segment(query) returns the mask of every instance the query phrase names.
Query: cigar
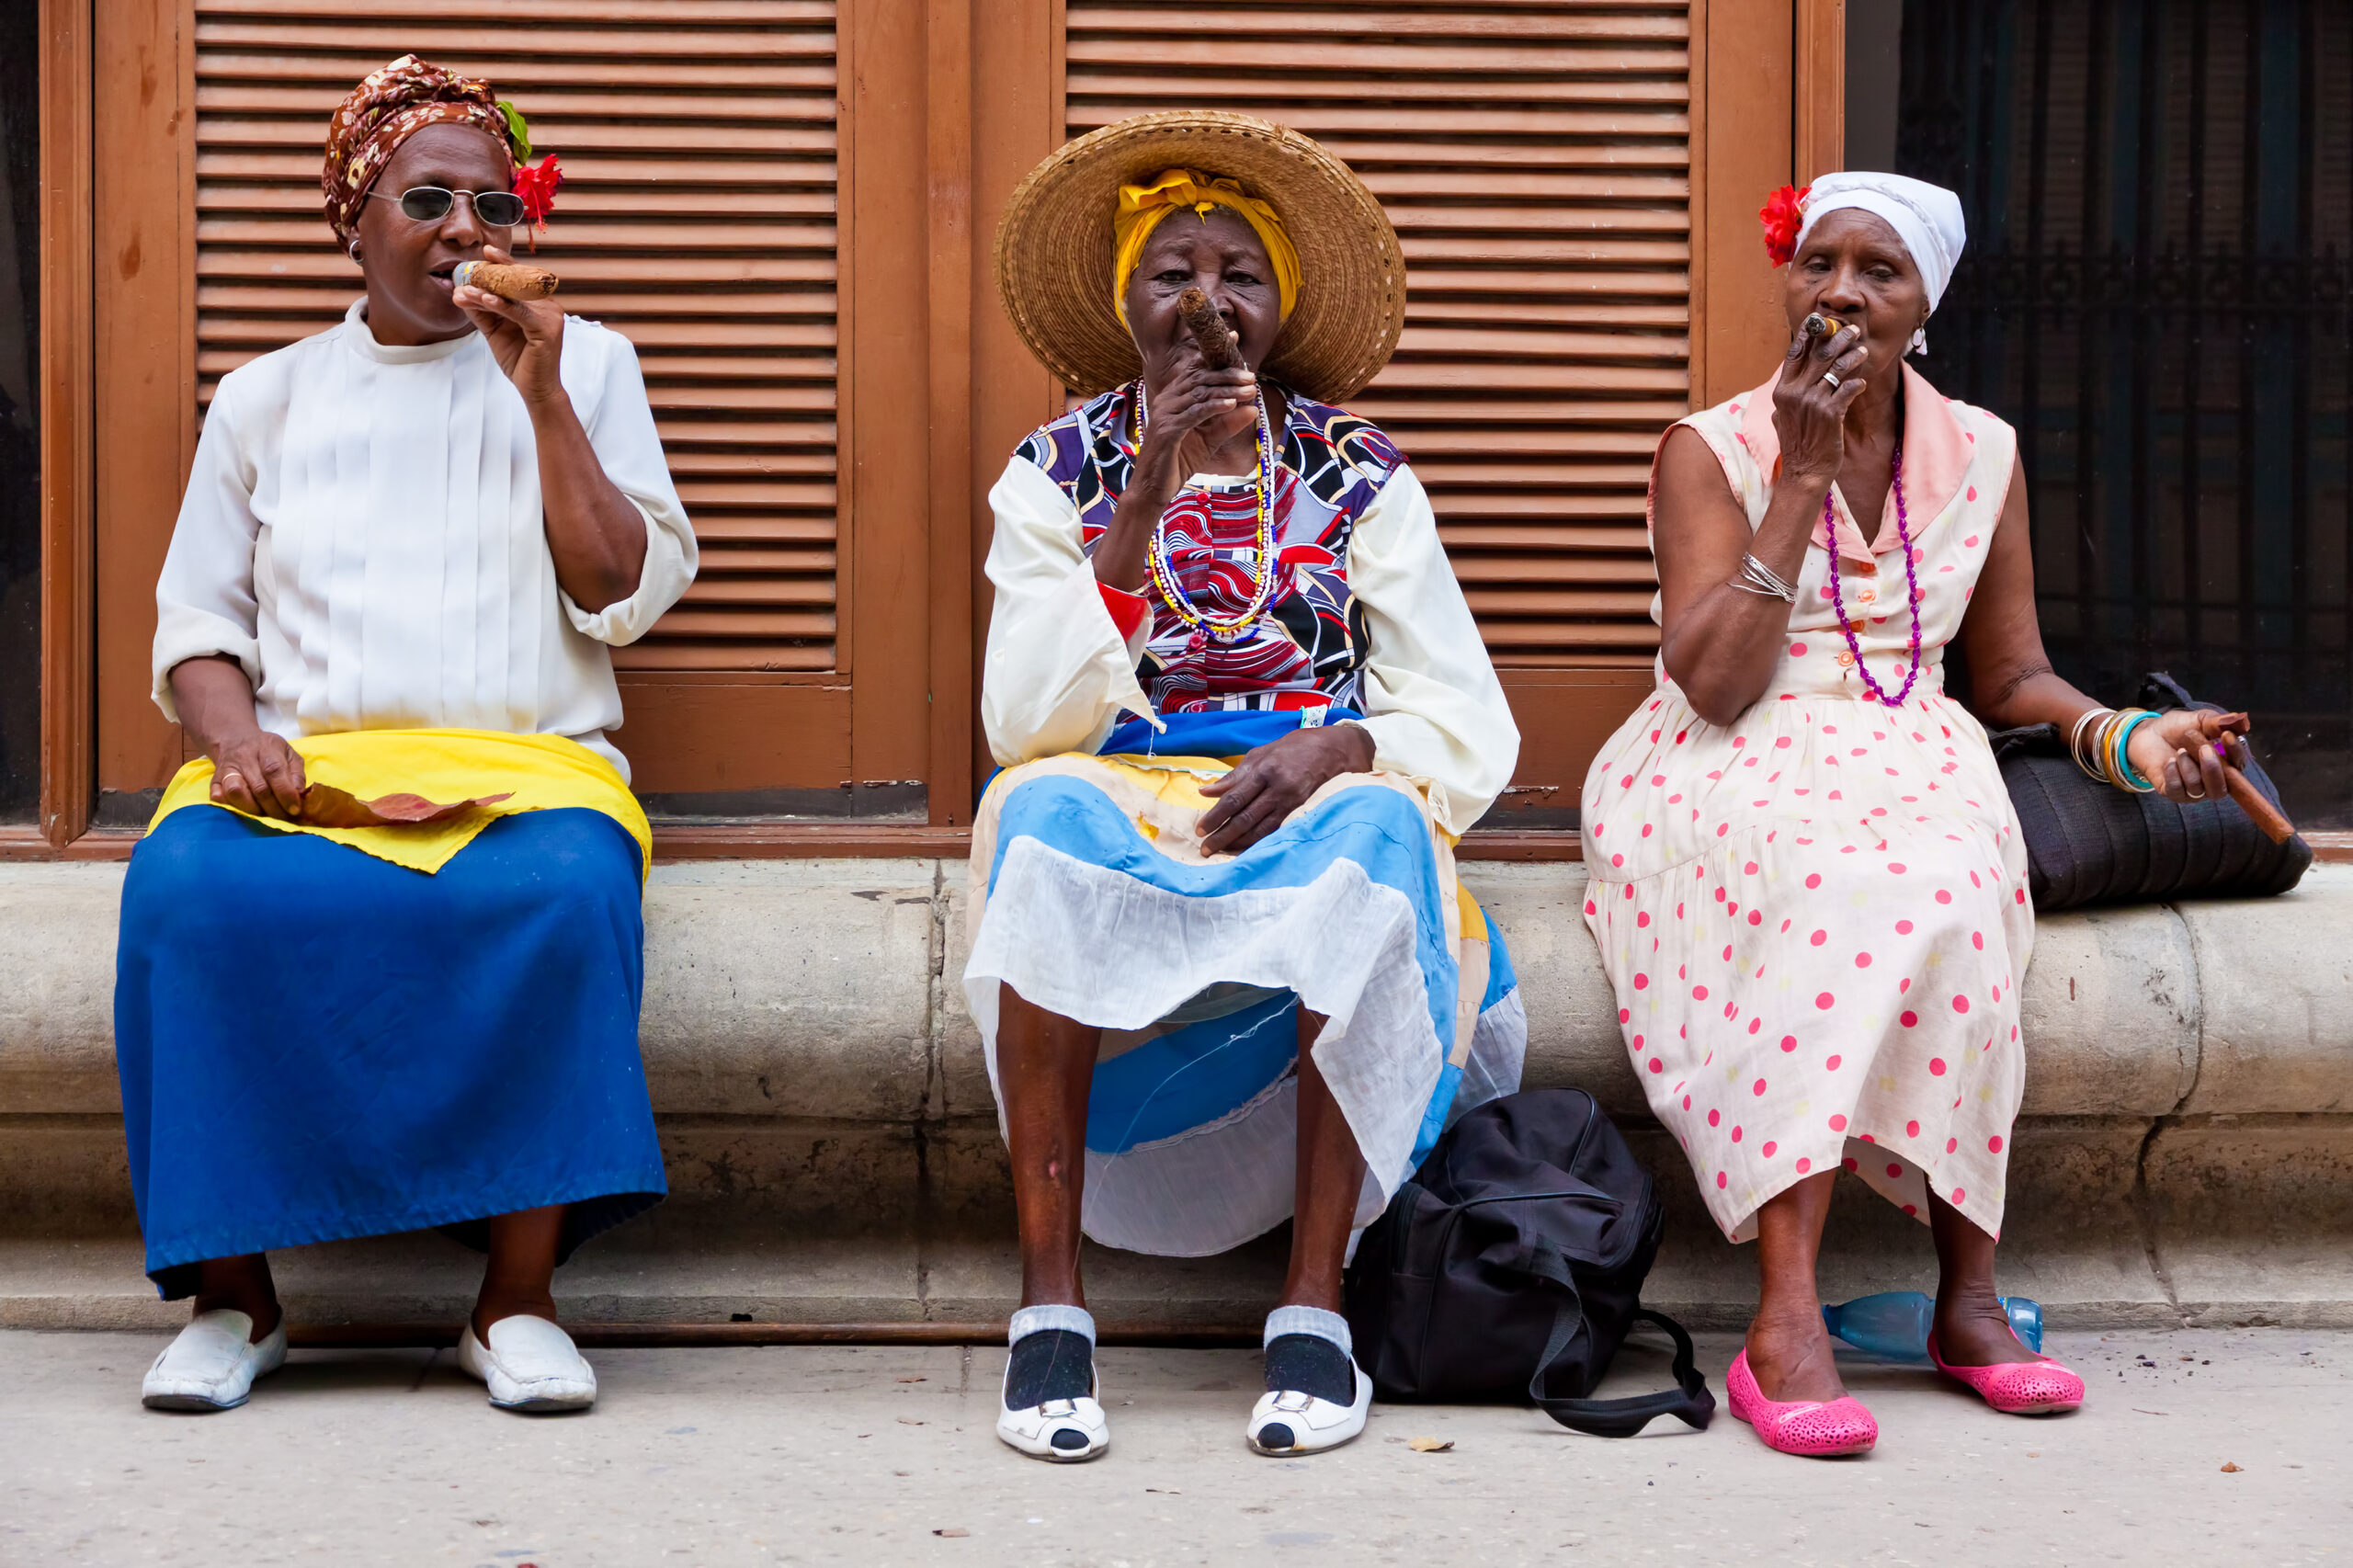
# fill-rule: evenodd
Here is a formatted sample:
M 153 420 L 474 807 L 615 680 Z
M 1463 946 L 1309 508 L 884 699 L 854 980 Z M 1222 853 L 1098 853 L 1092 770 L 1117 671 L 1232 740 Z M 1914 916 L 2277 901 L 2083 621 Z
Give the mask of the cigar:
M 1809 314 L 1802 324 L 1802 332 L 1810 338 L 1834 335 L 1844 328 L 1846 324 L 1838 318 L 1816 312 Z
M 1240 362 L 1238 342 L 1203 290 L 1197 287 L 1186 289 L 1178 298 L 1179 318 L 1197 341 L 1205 364 L 1215 370 L 1229 368 Z
M 2258 829 L 2276 845 L 2287 842 L 2296 832 L 2292 824 L 2238 768 L 2226 762 L 2222 767 L 2229 795 Z
M 472 286 L 509 301 L 539 300 L 555 294 L 560 284 L 556 275 L 542 268 L 517 264 L 500 264 L 472 260 L 460 263 L 453 272 L 453 286 Z

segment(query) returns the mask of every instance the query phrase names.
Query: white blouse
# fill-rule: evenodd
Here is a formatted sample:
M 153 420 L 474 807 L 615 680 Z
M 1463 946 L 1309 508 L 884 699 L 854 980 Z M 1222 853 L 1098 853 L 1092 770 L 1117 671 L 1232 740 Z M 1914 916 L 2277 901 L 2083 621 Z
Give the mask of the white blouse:
M 606 734 L 623 720 L 608 647 L 635 642 L 683 595 L 698 569 L 697 543 L 668 473 L 633 347 L 620 333 L 567 316 L 559 374 L 605 473 L 643 515 L 648 539 L 642 574 L 631 597 L 591 614 L 559 588 L 543 523 L 534 430 L 522 399 L 479 334 L 421 347 L 383 347 L 365 324 L 360 301 L 337 327 L 256 359 L 222 379 L 210 409 L 157 591 L 159 618 L 153 655 L 153 699 L 176 721 L 168 672 L 191 656 L 233 655 L 255 687 L 259 724 L 284 737 L 382 728 L 452 728 L 567 735 L 630 772 Z
M 1376 740 L 1375 767 L 1425 782 L 1439 824 L 1457 835 L 1476 822 L 1507 784 L 1518 758 L 1519 735 L 1504 692 L 1443 550 L 1429 499 L 1410 466 L 1399 466 L 1355 523 L 1347 555 L 1347 585 L 1365 614 L 1369 645 L 1362 683 L 1366 727 Z M 996 524 L 985 569 L 995 594 L 985 653 L 982 716 L 994 757 L 1005 767 L 1069 751 L 1093 752 L 1107 738 L 1120 711 L 1151 711 L 1135 671 L 1153 625 L 1149 614 L 1123 637 L 1082 548 L 1080 513 L 1069 495 L 1039 466 L 1017 454 L 990 494 Z M 1233 481 L 1196 474 L 1193 485 L 1228 485 Z

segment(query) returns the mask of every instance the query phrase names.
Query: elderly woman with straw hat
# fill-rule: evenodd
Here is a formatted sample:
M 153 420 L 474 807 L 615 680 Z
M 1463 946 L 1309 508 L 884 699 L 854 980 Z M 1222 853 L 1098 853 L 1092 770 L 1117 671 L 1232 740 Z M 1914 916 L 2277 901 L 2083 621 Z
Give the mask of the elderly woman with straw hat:
M 1256 1452 L 1301 1455 L 1359 1434 L 1371 1396 L 1338 1308 L 1349 1246 L 1456 1112 L 1518 1085 L 1526 1029 L 1506 949 L 1455 880 L 1451 847 L 1509 779 L 1518 735 L 1411 467 L 1376 426 L 1338 408 L 1386 363 L 1402 328 L 1404 268 L 1380 204 L 1344 165 L 1308 138 L 1247 116 L 1187 111 L 1135 117 L 1069 143 L 1015 192 L 997 237 L 997 277 L 1007 312 L 1039 359 L 1087 401 L 1024 440 L 996 485 L 983 720 L 1001 770 L 983 796 L 973 833 L 968 996 L 983 1039 L 1014 1170 L 1023 1273 L 997 1430 L 1019 1452 L 1059 1462 L 1094 1459 L 1108 1446 L 1080 1274 L 1081 1232 L 1112 1247 L 1178 1256 L 1215 1254 L 1293 1220 L 1290 1275 L 1266 1325 L 1267 1384 L 1245 1427 Z M 1238 341 L 1239 364 L 1213 367 L 1181 305 L 1198 289 Z

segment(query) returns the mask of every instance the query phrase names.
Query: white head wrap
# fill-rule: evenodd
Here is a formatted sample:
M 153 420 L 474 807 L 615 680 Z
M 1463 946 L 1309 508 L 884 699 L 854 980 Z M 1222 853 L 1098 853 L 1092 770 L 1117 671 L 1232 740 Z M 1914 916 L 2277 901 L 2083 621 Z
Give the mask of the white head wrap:
M 1881 218 L 1892 226 L 1921 272 L 1930 311 L 1937 309 L 1966 243 L 1966 226 L 1961 201 L 1953 191 L 1921 180 L 1889 173 L 1843 172 L 1823 176 L 1813 182 L 1802 206 L 1802 222 L 1795 244 L 1801 250 L 1822 217 L 1840 209 L 1859 209 Z M 1913 350 L 1925 353 L 1925 331 L 1915 333 Z

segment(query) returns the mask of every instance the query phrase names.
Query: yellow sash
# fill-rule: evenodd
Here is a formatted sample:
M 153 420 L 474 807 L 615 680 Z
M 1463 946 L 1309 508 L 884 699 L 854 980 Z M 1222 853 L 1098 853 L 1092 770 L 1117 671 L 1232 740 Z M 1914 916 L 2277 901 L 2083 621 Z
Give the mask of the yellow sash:
M 291 741 L 310 780 L 331 785 L 367 801 L 392 793 L 411 793 L 442 803 L 504 793 L 509 798 L 434 824 L 353 828 L 322 827 L 236 812 L 272 830 L 313 834 L 427 875 L 437 872 L 494 820 L 522 812 L 573 807 L 600 811 L 629 833 L 639 845 L 642 881 L 651 863 L 651 828 L 636 799 L 608 761 L 563 736 L 456 730 L 378 730 L 315 735 Z M 185 806 L 210 805 L 234 811 L 210 800 L 213 763 L 202 756 L 185 765 L 168 786 L 149 829 Z

